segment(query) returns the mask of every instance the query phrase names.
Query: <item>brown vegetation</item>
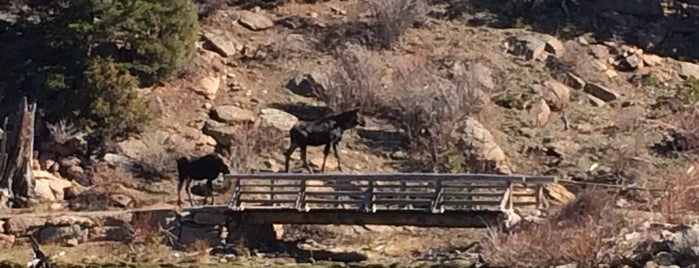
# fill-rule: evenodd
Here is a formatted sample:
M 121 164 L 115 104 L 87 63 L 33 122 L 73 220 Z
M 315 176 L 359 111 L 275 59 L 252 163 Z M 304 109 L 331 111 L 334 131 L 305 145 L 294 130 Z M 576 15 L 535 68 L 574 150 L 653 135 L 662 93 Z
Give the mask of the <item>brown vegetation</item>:
M 614 257 L 610 255 L 611 245 L 608 238 L 614 238 L 625 225 L 624 218 L 613 210 L 614 197 L 602 190 L 586 190 L 575 199 L 550 216 L 542 223 L 525 226 L 521 231 L 511 235 L 491 231 L 489 235 L 481 244 L 483 248 L 482 255 L 486 262 L 493 265 L 503 265 L 509 267 L 543 267 L 573 263 L 586 267 L 594 267 L 600 264 L 608 263 Z
M 258 124 L 244 124 L 237 126 L 233 139 L 233 145 L 229 147 L 226 153 L 229 157 L 229 167 L 232 172 L 244 173 L 249 171 L 255 162 L 261 160 L 262 156 L 277 151 L 281 151 L 284 145 L 280 142 L 283 138 L 285 133 L 274 127 L 270 126 L 265 126 Z
M 378 41 L 381 47 L 385 49 L 389 49 L 396 43 L 407 29 L 415 24 L 424 23 L 427 17 L 428 7 L 425 0 L 370 0 L 370 7 L 376 19 L 376 23 L 375 28 Z
M 377 57 L 376 53 L 369 50 L 362 46 L 354 44 L 346 44 L 346 48 L 334 52 L 335 60 L 334 69 L 328 78 L 326 88 L 318 88 L 314 93 L 318 99 L 322 100 L 331 109 L 337 113 L 357 107 L 364 113 L 375 114 L 379 111 L 380 100 L 379 98 L 382 91 L 380 76 L 380 70 L 377 65 Z

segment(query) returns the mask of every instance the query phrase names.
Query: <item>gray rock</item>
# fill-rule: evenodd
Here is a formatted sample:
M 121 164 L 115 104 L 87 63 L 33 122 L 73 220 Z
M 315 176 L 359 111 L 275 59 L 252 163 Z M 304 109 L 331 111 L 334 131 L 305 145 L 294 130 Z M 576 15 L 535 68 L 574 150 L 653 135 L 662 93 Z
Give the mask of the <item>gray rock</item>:
M 69 167 L 76 166 L 81 164 L 81 160 L 78 158 L 74 156 L 70 156 L 60 160 L 60 165 L 63 167 Z
M 286 86 L 287 89 L 298 95 L 306 97 L 315 97 L 316 92 L 321 92 L 326 89 L 323 85 L 325 81 L 326 77 L 321 75 L 318 73 L 311 73 L 309 74 L 302 74 L 291 79 L 289 81 Z
M 589 94 L 603 101 L 608 102 L 616 100 L 619 96 L 619 94 L 609 88 L 596 83 L 587 83 L 584 88 L 584 91 Z
M 213 137 L 217 143 L 223 146 L 228 146 L 232 144 L 231 142 L 237 130 L 234 126 L 227 125 L 223 123 L 212 120 L 207 120 L 202 130 L 203 134 Z
M 586 83 L 583 79 L 576 75 L 571 72 L 567 72 L 566 75 L 566 83 L 564 83 L 574 89 L 581 89 L 585 87 Z
M 690 77 L 694 77 L 695 79 L 699 79 L 699 64 L 690 63 L 688 62 L 679 62 L 679 74 L 682 78 L 687 79 Z
M 271 126 L 283 131 L 287 131 L 300 120 L 297 117 L 284 111 L 278 109 L 270 108 L 266 108 L 261 110 L 259 117 L 261 118 L 263 125 Z
M 555 268 L 576 268 L 579 266 L 575 263 L 570 263 L 568 264 L 555 266 Z
M 221 31 L 204 31 L 203 36 L 208 43 L 212 47 L 210 49 L 224 57 L 229 57 L 235 55 L 239 51 L 242 46 L 238 41 L 230 37 Z
M 240 16 L 239 23 L 249 29 L 255 31 L 263 30 L 274 26 L 274 23 L 271 19 L 264 15 L 259 13 L 253 13 L 249 11 L 241 11 Z
M 626 57 L 624 58 L 623 63 L 623 67 L 627 69 L 632 70 L 637 68 L 642 64 L 642 60 L 637 54 L 633 54 Z
M 487 161 L 494 163 L 499 173 L 506 174 L 511 174 L 512 170 L 504 152 L 496 142 L 490 131 L 483 126 L 479 121 L 469 116 L 457 131 L 461 136 L 458 143 L 460 148 L 474 148 L 474 151 L 478 154 L 478 158 Z
M 112 166 L 131 166 L 133 163 L 133 161 L 127 157 L 119 154 L 106 153 L 103 157 L 103 160 Z
M 70 239 L 77 239 L 87 234 L 87 230 L 83 230 L 80 225 L 72 224 L 74 225 L 62 226 L 51 226 L 42 228 L 39 234 L 39 242 L 43 243 L 47 243 L 56 242 L 63 243 Z
M 547 36 L 547 38 L 545 44 L 545 51 L 554 55 L 554 57 L 558 58 L 562 57 L 565 53 L 565 48 L 562 42 L 556 38 L 552 36 Z
M 570 101 L 570 93 L 571 89 L 567 86 L 557 81 L 553 80 L 548 80 L 543 83 L 543 86 L 540 90 L 543 92 L 540 92 L 543 97 L 552 110 L 560 110 L 567 106 Z
M 508 40 L 510 44 L 510 52 L 514 55 L 520 56 L 524 56 L 526 60 L 530 60 L 539 58 L 545 50 L 546 42 L 540 38 L 534 35 L 524 35 L 522 36 L 513 37 Z
M 235 106 L 231 105 L 224 105 L 213 108 L 212 113 L 212 118 L 220 122 L 233 124 L 240 123 L 255 122 L 256 118 L 255 114 L 251 111 Z

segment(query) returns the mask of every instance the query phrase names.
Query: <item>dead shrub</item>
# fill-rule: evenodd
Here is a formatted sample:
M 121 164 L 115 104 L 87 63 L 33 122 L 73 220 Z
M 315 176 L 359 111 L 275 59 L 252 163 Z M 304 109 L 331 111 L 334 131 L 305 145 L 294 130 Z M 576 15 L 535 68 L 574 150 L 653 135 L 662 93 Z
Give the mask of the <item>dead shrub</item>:
M 483 260 L 492 265 L 510 267 L 544 267 L 574 263 L 581 267 L 595 267 L 599 264 L 607 263 L 613 259 L 612 250 L 613 242 L 607 242 L 612 238 L 616 237 L 625 225 L 624 218 L 614 212 L 612 208 L 614 199 L 612 195 L 602 190 L 593 189 L 582 192 L 574 201 L 570 202 L 541 223 L 528 225 L 519 232 L 509 235 L 499 232 L 491 232 L 481 243 Z
M 168 144 L 167 137 L 160 135 L 156 132 L 152 132 L 149 134 L 141 136 L 140 141 L 144 144 L 147 149 L 142 151 L 140 157 L 135 162 L 134 171 L 138 176 L 150 181 L 155 180 L 172 178 L 168 176 L 176 171 L 175 159 L 180 155 L 175 150 L 175 149 Z
M 82 139 L 85 134 L 79 130 L 76 126 L 69 122 L 63 119 L 58 122 L 54 124 L 48 123 L 46 125 L 52 140 L 57 144 L 64 144 L 69 141 L 75 139 Z
M 339 112 L 351 109 L 356 107 L 361 108 L 362 113 L 375 113 L 377 110 L 376 103 L 377 105 L 378 95 L 381 91 L 381 84 L 379 70 L 375 63 L 374 59 L 375 55 L 370 51 L 360 45 L 352 44 L 346 44 L 346 48 L 339 50 L 334 53 L 336 63 L 334 64 L 335 68 L 329 76 L 326 82 L 327 86 L 325 89 L 321 88 L 317 88 L 314 93 L 317 98 L 325 102 L 327 106 L 335 112 Z
M 428 10 L 428 6 L 425 0 L 369 0 L 370 7 L 375 17 L 375 26 L 376 36 L 381 47 L 388 49 L 392 47 L 394 43 L 400 40 L 400 38 L 408 28 L 417 23 L 424 23 L 427 17 Z
M 392 116 L 407 132 L 410 140 L 415 141 L 413 149 L 429 152 L 435 168 L 445 171 L 450 169 L 448 155 L 452 154 L 457 141 L 453 134 L 459 122 L 461 122 L 467 117 L 479 112 L 487 103 L 487 90 L 478 83 L 477 73 L 473 71 L 475 64 L 470 66 L 468 71 L 457 74 L 451 79 L 441 77 L 431 72 L 428 66 L 409 69 L 404 67 L 402 63 L 399 66 L 390 106 L 398 112 Z
M 659 198 L 657 209 L 672 223 L 685 223 L 685 217 L 690 214 L 695 214 L 699 212 L 699 174 L 693 170 L 688 170 L 685 172 L 679 171 L 669 175 L 667 179 L 666 192 Z
M 253 164 L 260 159 L 265 153 L 278 151 L 282 148 L 274 148 L 284 146 L 280 141 L 282 141 L 285 133 L 275 127 L 256 124 L 244 124 L 238 125 L 231 142 L 232 144 L 226 152 L 229 158 L 229 166 L 232 172 L 247 172 L 251 169 Z
M 126 240 L 130 249 L 128 256 L 131 262 L 151 262 L 155 259 L 161 258 L 163 252 L 168 252 L 166 245 L 162 242 L 167 242 L 171 244 L 175 241 L 175 236 L 157 222 L 153 217 L 153 212 L 140 212 L 133 214 L 133 219 L 127 226 L 129 232 L 129 236 Z

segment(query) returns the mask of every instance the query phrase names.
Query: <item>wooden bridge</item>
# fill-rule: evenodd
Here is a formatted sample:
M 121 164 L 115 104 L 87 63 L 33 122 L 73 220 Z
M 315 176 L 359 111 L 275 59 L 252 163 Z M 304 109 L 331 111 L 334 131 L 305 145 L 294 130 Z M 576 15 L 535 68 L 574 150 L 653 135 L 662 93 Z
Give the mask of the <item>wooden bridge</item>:
M 548 204 L 543 191 L 546 184 L 557 182 L 556 176 L 473 174 L 394 173 L 386 174 L 342 174 L 258 173 L 226 175 L 226 179 L 233 180 L 235 185 L 233 196 L 228 205 L 228 210 L 245 222 L 256 224 L 288 223 L 309 224 L 357 224 L 408 225 L 428 227 L 485 227 L 501 224 L 507 212 L 519 207 L 545 208 Z

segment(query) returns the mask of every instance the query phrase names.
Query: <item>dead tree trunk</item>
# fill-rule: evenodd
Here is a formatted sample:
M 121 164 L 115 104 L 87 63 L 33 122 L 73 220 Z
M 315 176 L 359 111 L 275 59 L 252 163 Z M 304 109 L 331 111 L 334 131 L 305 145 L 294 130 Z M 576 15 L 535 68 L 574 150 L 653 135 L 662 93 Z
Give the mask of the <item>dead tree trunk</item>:
M 5 118 L 5 130 L 2 135 L 2 141 L 0 144 L 0 188 L 7 196 L 8 200 L 0 200 L 4 202 L 9 201 L 8 206 L 23 208 L 29 207 L 29 200 L 34 194 L 34 180 L 31 166 L 34 142 L 34 121 L 36 109 L 36 103 L 28 104 L 27 100 L 25 97 L 17 113 L 9 118 Z M 1 207 L 6 204 L 0 204 Z

